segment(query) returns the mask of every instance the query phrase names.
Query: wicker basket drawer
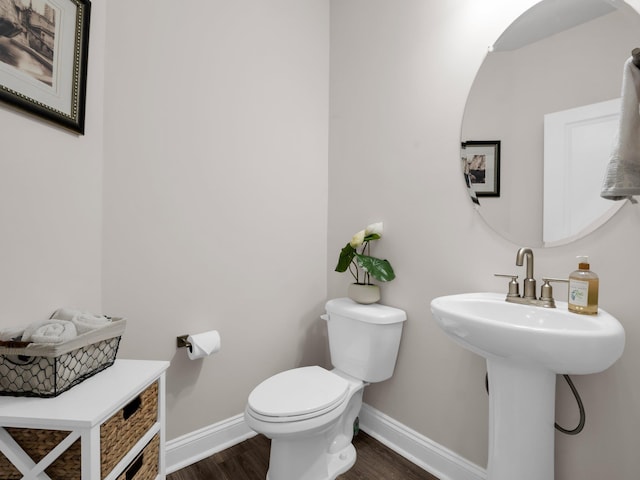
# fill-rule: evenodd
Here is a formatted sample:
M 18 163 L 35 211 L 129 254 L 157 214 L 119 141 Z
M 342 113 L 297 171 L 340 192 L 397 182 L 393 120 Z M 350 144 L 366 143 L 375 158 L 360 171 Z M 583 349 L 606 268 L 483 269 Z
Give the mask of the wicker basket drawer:
M 105 478 L 122 459 L 154 424 L 158 418 L 158 383 L 155 382 L 100 426 L 101 450 L 101 477 Z M 133 477 L 137 478 L 147 478 L 145 477 Z
M 154 437 L 138 456 L 131 463 L 119 477 L 117 480 L 155 480 L 158 474 L 159 454 L 159 436 L 157 433 Z
M 63 440 L 69 435 L 70 431 L 18 428 L 6 428 L 7 432 L 35 463 L 41 460 Z M 44 471 L 53 480 L 81 480 L 81 449 L 80 438 L 59 457 Z M 19 480 L 23 478 L 22 474 L 9 461 L 4 455 L 0 452 L 0 480 Z

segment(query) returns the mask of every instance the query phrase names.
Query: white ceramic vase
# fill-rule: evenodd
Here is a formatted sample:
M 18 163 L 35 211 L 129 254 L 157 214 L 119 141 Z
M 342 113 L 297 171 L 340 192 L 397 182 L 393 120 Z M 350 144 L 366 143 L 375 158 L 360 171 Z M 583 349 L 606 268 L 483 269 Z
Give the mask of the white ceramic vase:
M 348 287 L 348 291 L 347 293 L 349 298 L 358 303 L 365 304 L 370 304 L 378 302 L 380 299 L 380 289 L 378 285 L 372 285 L 352 283 Z

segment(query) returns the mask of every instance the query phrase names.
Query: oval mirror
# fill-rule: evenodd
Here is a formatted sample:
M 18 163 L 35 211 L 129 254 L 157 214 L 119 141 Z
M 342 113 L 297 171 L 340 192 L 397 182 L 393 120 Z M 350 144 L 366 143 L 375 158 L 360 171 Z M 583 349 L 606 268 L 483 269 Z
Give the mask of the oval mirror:
M 468 98 L 462 124 L 462 168 L 469 191 L 482 216 L 493 229 L 516 244 L 536 247 L 562 245 L 586 235 L 609 219 L 624 203 L 601 199 L 599 193 L 617 128 L 623 66 L 634 48 L 640 46 L 640 15 L 628 4 L 619 0 L 542 0 L 514 21 L 490 49 L 475 79 Z

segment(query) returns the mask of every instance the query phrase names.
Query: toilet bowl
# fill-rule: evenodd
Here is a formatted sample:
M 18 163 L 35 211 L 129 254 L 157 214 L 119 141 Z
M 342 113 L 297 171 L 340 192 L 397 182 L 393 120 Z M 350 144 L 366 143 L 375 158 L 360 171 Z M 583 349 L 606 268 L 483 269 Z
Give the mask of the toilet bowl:
M 333 479 L 353 466 L 356 459 L 355 449 L 351 443 L 353 432 L 353 425 L 362 404 L 362 395 L 365 383 L 336 370 L 329 371 L 316 365 L 285 371 L 266 380 L 253 390 L 249 398 L 245 412 L 245 419 L 249 427 L 271 439 L 271 447 L 268 480 L 326 480 Z
M 334 369 L 328 370 L 318 366 L 301 367 L 279 373 L 265 380 L 250 393 L 244 414 L 245 422 L 253 430 L 271 439 L 271 449 L 267 480 L 332 480 L 352 467 L 356 460 L 356 451 L 352 444 L 353 426 L 361 408 L 364 387 L 371 382 L 380 382 L 392 376 L 395 366 L 405 312 L 395 308 L 377 304 L 361 305 L 345 298 L 330 300 L 326 306 L 327 314 L 321 317 L 327 321 L 331 359 Z

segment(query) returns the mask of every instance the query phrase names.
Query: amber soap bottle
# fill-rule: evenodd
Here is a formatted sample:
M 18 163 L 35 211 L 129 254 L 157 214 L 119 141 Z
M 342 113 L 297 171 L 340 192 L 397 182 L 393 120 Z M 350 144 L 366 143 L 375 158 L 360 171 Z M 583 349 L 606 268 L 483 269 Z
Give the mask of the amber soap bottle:
M 597 275 L 590 270 L 589 260 L 587 256 L 577 256 L 579 264 L 578 269 L 570 274 L 569 278 L 568 301 L 568 309 L 572 312 L 582 314 L 597 314 L 598 310 L 598 301 L 599 279 Z

